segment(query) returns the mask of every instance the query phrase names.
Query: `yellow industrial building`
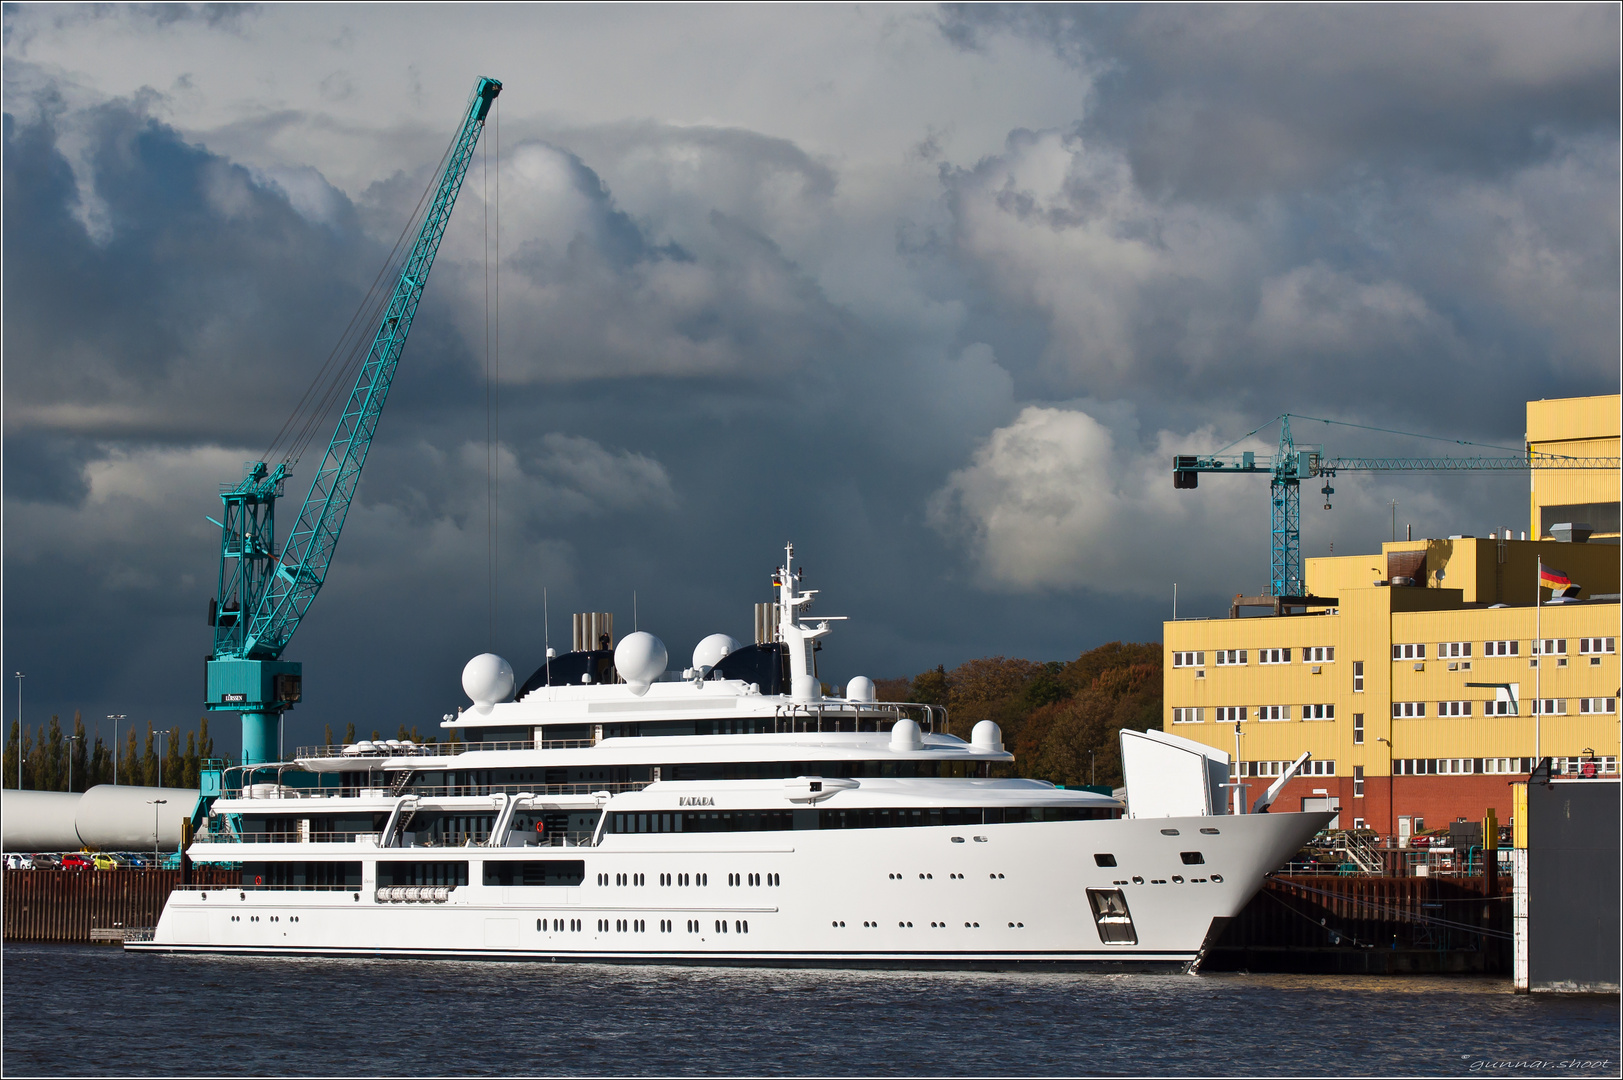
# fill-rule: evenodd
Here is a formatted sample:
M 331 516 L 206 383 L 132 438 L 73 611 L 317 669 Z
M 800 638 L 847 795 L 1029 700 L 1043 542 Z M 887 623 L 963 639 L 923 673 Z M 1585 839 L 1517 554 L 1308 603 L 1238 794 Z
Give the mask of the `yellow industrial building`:
M 1238 760 L 1248 804 L 1305 750 L 1313 758 L 1274 804 L 1281 809 L 1339 809 L 1338 824 L 1400 837 L 1497 811 L 1501 822 L 1512 816 L 1511 781 L 1524 779 L 1540 758 L 1551 757 L 1556 772 L 1616 775 L 1619 767 L 1619 473 L 1614 470 L 1533 470 L 1529 539 L 1456 537 L 1383 543 L 1381 554 L 1307 559 L 1306 591 L 1319 602 L 1249 618 L 1183 619 L 1165 623 L 1165 730 L 1225 750 Z M 1530 450 L 1574 456 L 1618 457 L 1620 397 L 1529 402 L 1526 435 Z M 1537 584 L 1540 559 L 1580 587 L 1576 599 L 1555 599 Z M 1593 534 L 1555 527 L 1586 522 Z

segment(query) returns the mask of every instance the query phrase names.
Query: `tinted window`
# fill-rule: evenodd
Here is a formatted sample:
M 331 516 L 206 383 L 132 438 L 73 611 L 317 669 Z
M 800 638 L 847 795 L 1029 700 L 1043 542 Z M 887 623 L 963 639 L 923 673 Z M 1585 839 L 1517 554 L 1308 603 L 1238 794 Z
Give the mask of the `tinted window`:
M 1097 866 L 1104 867 L 1114 867 L 1118 864 L 1114 854 L 1105 853 L 1095 853 L 1094 858 Z
M 583 860 L 505 861 L 485 861 L 484 866 L 484 884 L 504 886 L 577 886 L 583 883 L 585 875 Z

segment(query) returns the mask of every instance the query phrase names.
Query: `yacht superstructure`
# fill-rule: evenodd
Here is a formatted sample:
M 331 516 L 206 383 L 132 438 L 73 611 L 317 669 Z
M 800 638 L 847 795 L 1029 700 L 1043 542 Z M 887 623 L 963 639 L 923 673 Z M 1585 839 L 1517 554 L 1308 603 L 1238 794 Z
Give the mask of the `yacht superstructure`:
M 1127 798 L 990 775 L 1012 761 L 995 723 L 978 723 L 967 742 L 947 733 L 943 708 L 877 701 L 867 678 L 851 679 L 842 698 L 823 695 L 813 651 L 834 620 L 804 617 L 815 592 L 802 589 L 792 551 L 775 576 L 777 619 L 768 640 L 746 647 L 714 634 L 680 673 L 668 672 L 665 646 L 647 632 L 548 658 L 515 692 L 512 668 L 490 653 L 470 660 L 462 680 L 473 707 L 441 723 L 453 740 L 418 746 L 393 740 L 301 749 L 292 762 L 232 771 L 190 858 L 242 863 L 240 887 L 181 888 L 172 894 L 155 929 L 127 947 L 185 951 L 696 963 L 966 966 L 1049 964 L 1192 968 L 1219 921 L 1231 917 L 1330 815 L 1226 813 L 1227 764 L 1202 745 L 1159 733 L 1123 732 Z

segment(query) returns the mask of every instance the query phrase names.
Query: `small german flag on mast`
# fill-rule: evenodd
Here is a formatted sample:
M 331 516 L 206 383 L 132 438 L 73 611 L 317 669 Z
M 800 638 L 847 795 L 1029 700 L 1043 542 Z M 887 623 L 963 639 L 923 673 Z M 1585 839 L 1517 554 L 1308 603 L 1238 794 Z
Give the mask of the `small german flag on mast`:
M 1580 587 L 1573 584 L 1570 578 L 1561 571 L 1546 567 L 1539 561 L 1539 585 L 1550 589 L 1552 598 L 1558 596 L 1576 596 L 1579 591 Z

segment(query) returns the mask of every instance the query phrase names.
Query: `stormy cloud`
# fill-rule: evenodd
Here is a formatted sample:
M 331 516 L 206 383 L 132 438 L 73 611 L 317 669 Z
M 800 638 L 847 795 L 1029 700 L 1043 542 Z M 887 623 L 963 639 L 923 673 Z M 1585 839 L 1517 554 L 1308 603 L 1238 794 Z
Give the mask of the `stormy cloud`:
M 1282 411 L 1497 445 L 1518 445 L 1525 399 L 1618 390 L 1618 13 L 1612 8 L 997 7 L 850 9 L 489 9 L 467 21 L 444 9 L 23 7 L 5 15 L 5 662 L 28 673 L 24 715 L 121 712 L 171 725 L 196 716 L 218 556 L 217 491 L 266 450 L 365 294 L 430 177 L 476 74 L 506 82 L 444 241 L 327 585 L 288 652 L 306 663 L 307 702 L 293 714 L 293 741 L 323 725 L 426 726 L 461 701 L 456 677 L 467 656 L 492 646 L 526 673 L 579 610 L 609 610 L 663 636 L 675 658 L 717 629 L 742 638 L 791 537 L 828 614 L 852 615 L 822 655 L 827 680 L 894 675 L 992 653 L 1063 659 L 1109 639 L 1155 639 L 1176 581 L 1182 611 L 1217 610 L 1266 576 L 1267 489 L 1237 479 L 1174 492 L 1166 458 L 1230 443 Z M 1306 552 L 1363 550 L 1387 536 L 1392 514 L 1430 535 L 1521 525 L 1524 478 L 1403 475 L 1339 480 L 1336 509 L 1304 520 Z M 1398 454 L 1429 445 L 1400 435 L 1300 424 L 1295 435 L 1341 453 Z M 314 461 L 302 461 L 282 507 L 290 521 Z

